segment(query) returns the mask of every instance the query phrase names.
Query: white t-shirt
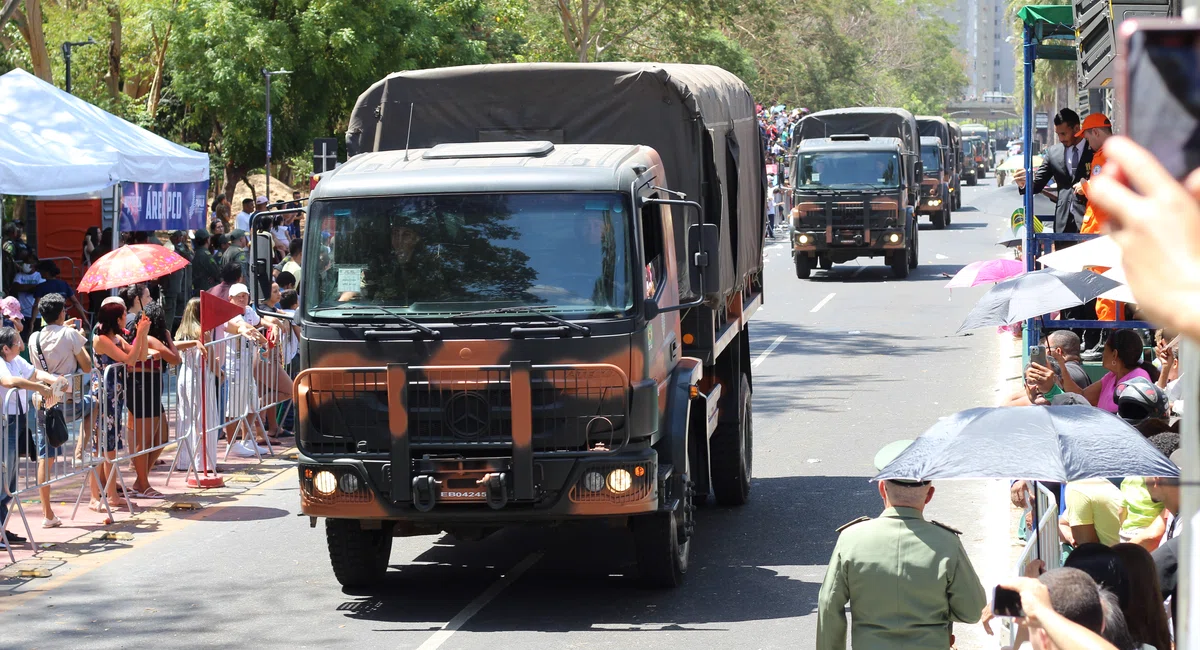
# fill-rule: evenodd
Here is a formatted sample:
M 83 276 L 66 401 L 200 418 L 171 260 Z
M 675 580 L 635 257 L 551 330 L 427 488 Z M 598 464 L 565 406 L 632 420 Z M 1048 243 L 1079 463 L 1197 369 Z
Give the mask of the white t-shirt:
M 286 226 L 281 225 L 271 230 L 277 243 L 286 247 L 289 243 L 288 234 L 288 230 Z
M 292 329 L 289 324 L 287 331 L 286 339 L 283 345 L 283 359 L 285 363 L 288 363 L 298 355 L 299 349 L 298 338 Z M 280 309 L 279 312 L 293 318 L 296 310 L 288 310 Z
M 67 375 L 78 372 L 79 368 L 76 354 L 85 349 L 87 341 L 83 334 L 77 330 L 59 325 L 49 325 L 31 336 L 28 346 L 30 358 L 37 368 L 42 368 L 41 359 L 44 355 L 48 373 L 59 375 Z
M 18 415 L 23 412 L 28 412 L 29 408 L 27 402 L 27 391 L 22 389 L 10 389 L 0 385 L 0 408 L 4 408 L 5 413 L 9 415 Z M 31 380 L 35 371 L 35 367 L 18 355 L 10 362 L 0 362 L 0 376 L 11 377 L 18 377 Z M 8 393 L 12 390 L 17 390 L 18 395 L 9 400 Z
M 250 231 L 250 222 L 251 214 L 240 210 L 235 216 L 235 229 L 239 229 L 248 232 Z

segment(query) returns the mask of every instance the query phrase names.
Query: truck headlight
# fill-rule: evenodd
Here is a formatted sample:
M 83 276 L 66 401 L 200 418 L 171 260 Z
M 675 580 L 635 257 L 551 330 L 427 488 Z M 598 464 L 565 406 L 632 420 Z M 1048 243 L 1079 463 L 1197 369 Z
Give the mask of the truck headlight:
M 590 492 L 599 492 L 605 487 L 605 477 L 598 472 L 592 471 L 586 473 L 583 478 L 583 485 L 584 489 Z
M 628 470 L 624 469 L 615 469 L 608 474 L 607 481 L 607 486 L 612 492 L 620 494 L 626 492 L 632 488 L 632 476 Z
M 799 234 L 797 237 L 797 242 L 802 245 L 807 245 L 810 241 L 810 237 L 806 234 Z
M 900 235 L 897 233 L 893 233 L 889 235 L 889 239 L 890 243 L 898 243 L 900 240 Z
M 357 492 L 360 486 L 358 477 L 352 473 L 346 473 L 339 479 L 339 486 L 342 492 L 349 494 Z
M 928 204 L 932 207 L 936 207 L 940 206 L 942 200 L 938 199 L 929 199 Z
M 316 474 L 313 481 L 314 489 L 321 494 L 326 495 L 332 494 L 337 488 L 337 481 L 334 475 L 330 471 L 322 470 Z

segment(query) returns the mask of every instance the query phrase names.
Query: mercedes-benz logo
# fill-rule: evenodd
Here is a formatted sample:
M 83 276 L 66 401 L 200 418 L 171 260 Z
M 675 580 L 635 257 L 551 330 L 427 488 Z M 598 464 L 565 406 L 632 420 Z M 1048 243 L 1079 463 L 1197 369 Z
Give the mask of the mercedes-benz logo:
M 444 411 L 446 424 L 454 435 L 464 438 L 475 438 L 488 431 L 490 420 L 490 405 L 484 396 L 475 392 L 463 392 L 455 395 L 447 402 Z

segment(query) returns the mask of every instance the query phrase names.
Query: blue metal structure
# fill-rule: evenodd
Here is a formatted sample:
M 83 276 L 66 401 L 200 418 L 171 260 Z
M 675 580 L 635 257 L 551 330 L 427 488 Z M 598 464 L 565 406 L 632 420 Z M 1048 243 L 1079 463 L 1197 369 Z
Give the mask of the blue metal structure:
M 1023 110 L 1023 165 L 1027 179 L 1032 179 L 1034 112 L 1033 102 L 1035 65 L 1037 60 L 1074 60 L 1077 55 L 1071 5 L 1026 6 L 1019 13 L 1024 25 L 1023 62 L 1024 105 Z M 1098 235 L 1047 233 L 1036 233 L 1033 227 L 1034 193 L 1027 190 L 1023 195 L 1026 230 L 1024 248 L 1024 259 L 1027 273 L 1037 269 L 1036 260 L 1057 241 L 1085 241 Z M 1024 329 L 1024 364 L 1028 364 L 1028 347 L 1040 341 L 1042 330 L 1071 328 L 1108 329 L 1123 328 L 1154 329 L 1148 322 L 1135 321 L 1053 320 L 1044 317 L 1027 320 Z M 1069 41 L 1071 44 L 1044 44 L 1046 40 Z M 1054 223 L 1053 215 L 1036 217 L 1046 222 Z M 1059 188 L 1059 191 L 1072 191 L 1071 188 Z

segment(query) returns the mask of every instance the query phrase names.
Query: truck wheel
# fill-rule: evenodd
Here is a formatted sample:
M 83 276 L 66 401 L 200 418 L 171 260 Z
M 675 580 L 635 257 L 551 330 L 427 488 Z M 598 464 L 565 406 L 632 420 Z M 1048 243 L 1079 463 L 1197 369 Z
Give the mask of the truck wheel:
M 908 268 L 911 270 L 916 269 L 919 263 L 919 229 L 914 223 L 911 244 L 908 259 Z
M 952 221 L 952 215 L 953 209 L 947 204 L 943 204 L 946 206 L 943 208 L 944 212 L 944 221 L 946 225 L 950 225 Z
M 794 256 L 796 275 L 798 279 L 807 279 L 810 277 L 812 269 L 812 260 L 807 254 L 799 253 Z
M 674 588 L 681 585 L 688 567 L 690 550 L 690 522 L 694 509 L 691 496 L 693 487 L 684 475 L 682 482 L 672 477 L 676 485 L 683 483 L 683 496 L 675 512 L 660 512 L 631 518 L 636 556 L 641 581 L 645 586 L 655 588 Z M 688 527 L 686 539 L 681 540 L 680 523 Z
M 742 506 L 748 501 L 752 471 L 752 409 L 749 379 L 744 373 L 740 379 L 738 400 L 739 416 L 737 423 L 720 423 L 710 442 L 710 453 L 711 481 L 716 502 L 723 506 Z
M 827 271 L 832 269 L 833 265 L 832 258 L 828 255 L 819 255 L 818 258 L 818 264 L 820 269 Z
M 931 223 L 934 229 L 940 230 L 945 228 L 946 224 L 946 210 L 943 209 L 931 215 Z
M 370 586 L 379 583 L 387 571 L 393 540 L 391 527 L 386 524 L 378 530 L 363 530 L 358 520 L 348 519 L 326 519 L 326 533 L 328 550 L 335 577 L 343 587 L 358 588 Z

